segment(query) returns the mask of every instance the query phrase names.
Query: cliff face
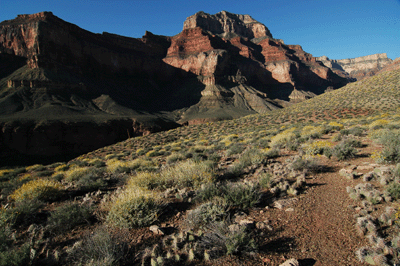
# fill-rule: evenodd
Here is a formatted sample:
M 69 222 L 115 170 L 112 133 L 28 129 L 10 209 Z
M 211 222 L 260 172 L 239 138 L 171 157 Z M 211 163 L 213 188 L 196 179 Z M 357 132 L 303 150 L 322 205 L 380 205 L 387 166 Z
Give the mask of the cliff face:
M 393 61 L 388 58 L 386 53 L 381 54 L 376 54 L 350 59 L 332 60 L 325 56 L 314 58 L 318 61 L 322 62 L 326 66 L 339 72 L 346 72 L 342 74 L 344 75 L 348 74 L 349 77 L 354 79 L 359 80 L 366 77 L 374 75 L 380 70 Z
M 266 26 L 253 19 L 250 15 L 242 15 L 234 14 L 224 11 L 223 11 L 213 15 L 211 15 L 203 12 L 199 12 L 187 18 L 184 24 L 183 30 L 199 27 L 206 31 L 209 31 L 222 37 L 239 36 L 250 39 L 255 38 L 263 37 L 267 36 L 273 38 L 270 32 Z
M 272 99 L 280 99 L 297 101 L 307 99 L 323 92 L 327 89 L 337 88 L 345 84 L 346 80 L 338 76 L 328 68 L 320 65 L 311 54 L 304 52 L 300 45 L 286 45 L 280 40 L 273 38 L 267 27 L 247 15 L 238 15 L 223 11 L 214 15 L 199 12 L 192 16 L 188 17 L 184 23 L 183 32 L 171 38 L 171 45 L 163 61 L 173 66 L 195 74 L 204 85 L 215 86 L 211 89 L 206 87 L 204 91 L 215 91 L 222 88 L 230 93 L 220 92 L 224 95 L 232 95 L 233 98 L 238 96 L 238 85 L 245 84 L 254 90 L 253 97 L 261 97 L 267 104 L 254 110 L 249 104 L 239 107 L 250 111 L 265 112 L 274 107 Z M 199 101 L 217 102 L 207 96 Z M 234 106 L 240 103 L 230 99 Z M 190 119 L 188 115 L 184 115 L 184 120 Z
M 95 34 L 82 29 L 55 16 L 50 11 L 31 15 L 19 15 L 16 19 L 0 22 L 0 122 L 3 128 L 0 138 L 7 149 L 26 154 L 54 154 L 66 150 L 77 152 L 104 145 L 130 135 L 144 134 L 177 126 L 176 122 L 183 124 L 234 118 L 249 114 L 267 112 L 292 102 L 300 101 L 344 85 L 347 81 L 333 73 L 330 68 L 321 65 L 298 45 L 285 45 L 282 40 L 274 39 L 266 26 L 247 15 L 238 15 L 223 11 L 214 15 L 200 12 L 186 19 L 181 33 L 172 37 L 158 36 L 148 32 L 140 39 L 130 38 L 108 33 Z M 98 128 L 95 139 L 97 144 L 84 145 L 82 141 L 92 134 L 89 128 Z M 64 140 L 75 149 L 57 148 L 57 143 L 62 144 Z M 6 123 L 13 121 L 28 121 L 24 124 Z M 67 133 L 60 135 L 55 133 L 55 128 Z M 107 133 L 107 125 L 115 129 Z M 22 142 L 23 134 L 27 138 Z

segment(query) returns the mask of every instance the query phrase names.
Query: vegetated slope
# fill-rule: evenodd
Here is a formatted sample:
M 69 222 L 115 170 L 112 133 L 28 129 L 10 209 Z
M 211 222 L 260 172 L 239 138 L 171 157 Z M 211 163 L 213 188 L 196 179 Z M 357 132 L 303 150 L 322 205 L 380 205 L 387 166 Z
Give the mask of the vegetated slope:
M 374 76 L 357 82 L 351 83 L 337 90 L 320 95 L 311 99 L 269 114 L 262 115 L 265 119 L 269 119 L 273 123 L 279 123 L 293 121 L 324 120 L 355 117 L 359 115 L 368 114 L 378 111 L 395 110 L 400 106 L 400 70 L 396 70 L 383 72 Z
M 278 265 L 288 258 L 298 259 L 302 265 L 381 265 L 398 263 L 399 247 L 395 236 L 399 235 L 397 206 L 399 194 L 400 164 L 396 168 L 393 163 L 400 163 L 399 139 L 400 117 L 398 113 L 399 103 L 395 102 L 387 107 L 380 105 L 381 99 L 392 95 L 392 99 L 398 99 L 400 70 L 393 70 L 347 86 L 331 93 L 319 96 L 295 106 L 268 114 L 247 116 L 239 119 L 188 126 L 134 138 L 99 149 L 66 162 L 0 170 L 0 233 L 1 241 L 0 253 L 7 265 L 39 265 L 55 263 L 66 265 L 111 262 L 115 265 L 153 265 L 157 264 L 184 265 Z M 351 110 L 339 118 L 331 118 L 330 113 L 337 104 L 331 102 L 333 97 L 346 99 L 353 109 L 343 106 L 334 115 L 342 115 L 341 110 Z M 369 108 L 364 108 L 364 99 L 376 99 Z

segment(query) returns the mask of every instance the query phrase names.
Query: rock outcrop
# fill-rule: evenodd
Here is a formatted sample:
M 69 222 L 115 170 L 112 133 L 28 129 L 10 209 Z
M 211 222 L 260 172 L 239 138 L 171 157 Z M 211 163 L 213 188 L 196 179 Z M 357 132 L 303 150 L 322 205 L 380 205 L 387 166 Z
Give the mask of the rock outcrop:
M 325 56 L 317 57 L 314 59 L 321 62 L 326 66 L 332 69 L 338 73 L 344 76 L 348 75 L 351 79 L 359 80 L 366 77 L 374 75 L 380 70 L 393 61 L 389 58 L 388 58 L 386 53 L 382 53 L 380 54 L 376 54 L 360 57 L 349 59 L 332 60 Z
M 3 128 L 0 138 L 7 150 L 29 154 L 37 153 L 52 155 L 65 150 L 76 152 L 87 150 L 119 140 L 124 136 L 142 134 L 170 128 L 182 124 L 188 124 L 234 118 L 250 114 L 267 112 L 294 102 L 304 100 L 329 90 L 343 86 L 347 81 L 316 61 L 314 57 L 306 52 L 298 45 L 286 45 L 282 40 L 274 39 L 266 26 L 247 15 L 238 15 L 223 11 L 214 15 L 200 12 L 186 19 L 182 32 L 172 37 L 158 36 L 148 32 L 141 38 L 130 38 L 109 33 L 95 34 L 80 28 L 55 16 L 50 11 L 31 15 L 19 15 L 16 19 L 0 22 L 0 122 Z M 97 125 L 96 145 L 83 145 L 79 140 L 91 134 L 90 125 Z M 26 128 L 31 124 L 42 126 L 29 126 L 23 142 L 17 128 Z M 70 149 L 57 148 L 57 143 L 62 147 L 63 139 L 76 148 Z M 59 138 L 50 126 L 69 133 Z M 106 124 L 118 129 L 118 133 L 107 134 Z M 12 121 L 25 121 L 26 125 L 20 124 L 14 128 Z M 45 137 L 36 137 L 38 127 Z M 67 125 L 71 128 L 55 126 L 57 122 Z M 72 136 L 73 132 L 80 132 L 82 138 Z M 54 138 L 44 132 L 54 132 Z M 16 144 L 16 140 L 27 145 Z
M 250 39 L 269 36 L 268 37 L 272 38 L 271 34 L 267 27 L 261 23 L 255 20 L 249 15 L 242 15 L 234 14 L 224 11 L 222 11 L 214 15 L 211 15 L 203 12 L 199 12 L 187 18 L 184 24 L 183 30 L 196 28 L 197 27 L 201 28 L 206 31 L 216 34 L 224 38 L 229 38 L 232 36 L 238 36 Z

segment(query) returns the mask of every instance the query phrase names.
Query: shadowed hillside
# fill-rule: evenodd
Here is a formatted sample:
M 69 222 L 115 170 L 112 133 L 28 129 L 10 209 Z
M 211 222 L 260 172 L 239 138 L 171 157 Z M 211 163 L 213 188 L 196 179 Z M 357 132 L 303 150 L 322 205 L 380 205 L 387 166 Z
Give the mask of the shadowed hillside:
M 0 169 L 0 244 L 1 265 L 83 265 L 108 263 L 114 265 L 261 265 L 391 265 L 399 263 L 400 248 L 397 243 L 399 234 L 400 162 L 400 69 L 381 73 L 289 107 L 264 114 L 251 115 L 237 119 L 185 126 L 170 130 L 130 139 L 104 147 L 65 162 Z

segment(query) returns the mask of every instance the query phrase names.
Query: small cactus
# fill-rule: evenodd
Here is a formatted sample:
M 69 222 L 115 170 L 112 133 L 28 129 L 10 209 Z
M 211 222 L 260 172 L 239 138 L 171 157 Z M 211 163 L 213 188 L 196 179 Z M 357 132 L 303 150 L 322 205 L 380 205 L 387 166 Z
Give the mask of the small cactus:
M 158 256 L 156 262 L 157 260 L 157 264 L 159 265 L 163 265 L 164 263 L 164 258 L 162 256 Z
M 159 266 L 159 264 L 158 264 L 156 259 L 155 258 L 151 258 L 150 262 L 151 266 Z
M 154 245 L 151 255 L 153 257 L 158 257 L 160 253 L 160 247 L 157 243 L 156 245 Z
M 382 254 L 376 254 L 373 256 L 373 260 L 375 264 L 372 265 L 388 265 L 386 264 L 387 262 L 387 258 Z
M 206 261 L 210 261 L 211 258 L 209 252 L 206 250 L 204 250 L 204 260 Z
M 188 261 L 193 261 L 195 258 L 195 256 L 193 248 L 191 248 L 188 253 Z

